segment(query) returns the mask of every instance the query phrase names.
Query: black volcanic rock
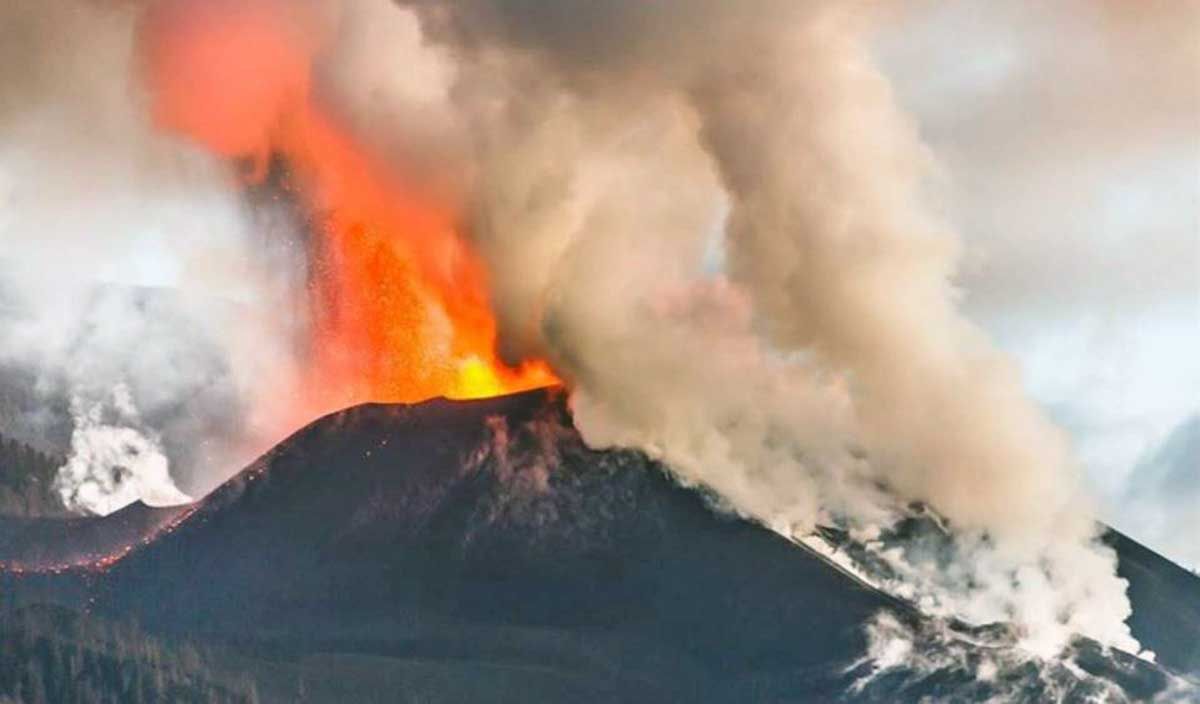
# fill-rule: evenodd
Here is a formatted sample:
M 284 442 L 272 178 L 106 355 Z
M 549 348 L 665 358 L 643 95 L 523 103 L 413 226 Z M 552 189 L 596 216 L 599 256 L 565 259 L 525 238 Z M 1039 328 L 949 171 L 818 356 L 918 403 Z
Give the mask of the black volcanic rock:
M 1128 594 L 1134 611 L 1128 622 L 1134 635 L 1144 646 L 1155 652 L 1157 661 L 1179 672 L 1187 673 L 1200 682 L 1200 578 L 1117 531 L 1109 530 L 1104 537 L 1105 542 L 1116 550 L 1119 557 L 1118 574 L 1129 582 Z
M 609 677 L 645 681 L 647 697 L 769 670 L 814 671 L 813 679 L 827 677 L 830 665 L 847 662 L 865 646 L 861 625 L 873 612 L 901 605 L 831 568 L 821 560 L 760 527 L 715 515 L 699 494 L 678 487 L 640 453 L 589 451 L 572 430 L 561 403 L 545 391 L 468 404 L 436 401 L 417 407 L 370 405 L 340 413 L 306 429 L 210 496 L 178 528 L 118 563 L 103 579 L 94 606 L 102 613 L 136 617 L 145 627 L 162 631 L 239 638 L 271 638 L 313 651 L 348 650 L 411 656 L 521 658 L 568 670 L 601 667 Z
M 119 552 L 149 536 L 188 510 L 185 506 L 155 508 L 136 502 L 106 517 L 26 518 L 0 515 L 0 564 L 35 570 L 91 562 Z
M 1135 701 L 1173 691 L 1182 681 L 1165 670 L 1081 640 L 1068 663 L 1041 662 L 1010 654 L 1014 634 L 1002 625 L 975 628 L 923 618 L 911 607 L 864 585 L 804 548 L 756 525 L 714 512 L 702 493 L 680 487 L 640 452 L 589 450 L 574 430 L 559 392 L 538 391 L 475 402 L 434 401 L 414 406 L 366 405 L 328 416 L 299 432 L 192 508 L 183 520 L 83 583 L 81 600 L 100 616 L 135 620 L 151 632 L 268 648 L 282 659 L 266 668 L 275 678 L 300 677 L 310 701 L 694 702 L 897 701 L 1081 701 L 1115 689 Z M 1171 667 L 1187 672 L 1196 633 L 1189 616 L 1167 623 L 1177 604 L 1192 604 L 1200 589 L 1131 545 L 1119 544 L 1135 601 L 1135 632 Z M 899 644 L 906 662 L 886 667 L 876 662 L 880 645 Z

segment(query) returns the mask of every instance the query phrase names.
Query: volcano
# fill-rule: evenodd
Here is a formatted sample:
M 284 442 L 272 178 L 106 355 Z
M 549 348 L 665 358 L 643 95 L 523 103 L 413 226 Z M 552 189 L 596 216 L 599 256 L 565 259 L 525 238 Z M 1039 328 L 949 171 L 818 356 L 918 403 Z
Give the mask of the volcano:
M 293 683 L 301 680 L 306 701 L 719 702 L 985 700 L 1080 700 L 1105 694 L 1113 699 L 1187 701 L 1200 674 L 1200 580 L 1119 534 L 1110 534 L 1134 603 L 1133 634 L 1158 656 L 1156 664 L 1079 639 L 1061 661 L 1039 661 L 1016 651 L 1014 633 L 1004 624 L 974 626 L 926 617 L 909 604 L 882 593 L 801 544 L 719 510 L 716 498 L 678 484 L 663 467 L 637 451 L 589 449 L 574 429 L 563 392 L 546 389 L 484 400 L 362 405 L 326 417 L 304 428 L 198 503 L 170 514 L 133 507 L 108 518 L 78 523 L 54 537 L 61 546 L 84 541 L 93 556 L 108 542 L 111 556 L 49 574 L 8 574 L 5 579 L 25 601 L 50 598 L 110 619 L 133 620 L 152 633 L 240 647 L 266 701 L 297 701 Z M 151 534 L 127 547 L 139 527 Z M 28 549 L 11 540 L 3 550 Z

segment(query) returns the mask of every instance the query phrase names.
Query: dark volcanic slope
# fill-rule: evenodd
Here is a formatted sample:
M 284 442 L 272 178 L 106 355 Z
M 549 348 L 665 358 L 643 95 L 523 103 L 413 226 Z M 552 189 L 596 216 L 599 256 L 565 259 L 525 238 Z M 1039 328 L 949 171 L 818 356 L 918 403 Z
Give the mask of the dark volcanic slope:
M 102 612 L 133 616 L 150 629 L 261 638 L 267 633 L 297 647 L 452 657 L 526 658 L 569 670 L 603 664 L 616 677 L 662 680 L 671 671 L 690 683 L 775 670 L 826 672 L 862 652 L 861 625 L 872 613 L 894 604 L 769 531 L 714 514 L 697 493 L 679 488 L 637 452 L 590 452 L 571 428 L 562 403 L 544 391 L 467 404 L 437 401 L 416 407 L 369 405 L 342 412 L 308 428 L 209 497 L 180 527 L 120 562 L 107 574 L 94 605 Z
M 993 658 L 1012 640 L 1004 627 L 969 629 L 926 621 L 906 606 L 851 579 L 810 552 L 758 526 L 716 514 L 696 491 L 681 489 L 640 452 L 588 450 L 572 426 L 560 394 L 542 391 L 478 402 L 435 401 L 415 406 L 366 405 L 329 416 L 301 431 L 194 507 L 174 528 L 83 581 L 32 585 L 54 595 L 83 589 L 92 610 L 116 618 L 134 617 L 150 631 L 268 646 L 287 660 L 277 671 L 331 673 L 313 682 L 314 701 L 686 702 L 883 701 L 1013 701 L 1072 700 L 1099 695 L 1113 682 L 1140 698 L 1167 688 L 1167 674 L 1126 657 L 1082 646 L 1074 668 L 1015 660 L 1010 672 L 980 678 L 980 657 Z M 1134 597 L 1138 635 L 1170 665 L 1191 662 L 1192 622 L 1170 617 L 1200 590 L 1130 544 L 1117 543 Z M 904 667 L 878 669 L 860 660 L 881 613 L 920 656 Z
M 1180 672 L 1189 673 L 1200 682 L 1200 578 L 1120 533 L 1110 530 L 1105 536 L 1105 542 L 1115 549 L 1119 557 L 1118 574 L 1129 582 L 1128 593 L 1134 608 L 1129 623 L 1134 635 L 1144 646 L 1156 652 L 1157 661 Z
M 152 534 L 188 510 L 188 507 L 153 508 L 138 502 L 106 517 L 32 518 L 0 516 L 0 564 L 19 566 L 26 569 L 44 569 L 92 561 L 118 552 Z

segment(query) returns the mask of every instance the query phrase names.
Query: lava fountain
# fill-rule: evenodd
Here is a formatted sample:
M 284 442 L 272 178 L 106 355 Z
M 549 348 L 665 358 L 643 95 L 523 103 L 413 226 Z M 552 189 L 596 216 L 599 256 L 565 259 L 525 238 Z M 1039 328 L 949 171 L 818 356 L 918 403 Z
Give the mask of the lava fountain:
M 549 365 L 536 359 L 509 366 L 496 353 L 497 326 L 489 301 L 485 268 L 457 228 L 455 208 L 376 158 L 323 104 L 313 85 L 311 63 L 321 44 L 318 6 L 272 0 L 241 2 L 234 0 L 166 0 L 145 14 L 139 43 L 157 124 L 225 158 L 246 160 L 256 165 L 249 179 L 261 179 L 271 158 L 284 162 L 310 227 L 309 352 L 300 393 L 306 405 L 324 409 L 364 401 L 415 401 L 441 395 L 456 398 L 486 397 L 557 383 Z
M 282 134 L 281 151 L 295 172 L 317 233 L 311 258 L 316 270 L 311 287 L 314 374 L 321 382 L 352 391 L 352 398 L 344 400 L 413 401 L 439 395 L 455 398 L 480 398 L 552 384 L 556 381 L 547 364 L 532 359 L 514 367 L 504 364 L 496 354 L 497 327 L 487 295 L 486 269 L 456 229 L 452 209 L 423 197 L 388 173 L 311 103 Z

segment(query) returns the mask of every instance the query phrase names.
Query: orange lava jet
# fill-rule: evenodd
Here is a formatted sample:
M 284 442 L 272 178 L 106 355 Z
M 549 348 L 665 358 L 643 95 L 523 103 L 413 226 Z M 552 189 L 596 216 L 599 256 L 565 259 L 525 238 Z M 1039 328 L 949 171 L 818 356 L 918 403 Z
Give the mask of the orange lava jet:
M 319 237 L 314 258 L 313 309 L 314 374 L 321 382 L 349 392 L 352 400 L 412 401 L 440 395 L 456 398 L 487 397 L 557 382 L 546 364 L 534 360 L 513 368 L 502 363 L 496 355 L 497 328 L 487 295 L 486 272 L 480 260 L 456 231 L 451 210 L 419 197 L 388 173 L 310 104 L 285 130 L 280 148 L 297 175 Z
M 441 395 L 456 398 L 486 397 L 557 383 L 547 364 L 533 359 L 513 367 L 503 363 L 496 354 L 497 328 L 488 297 L 485 267 L 456 229 L 455 209 L 422 192 L 378 160 L 323 108 L 311 88 L 311 62 L 321 43 L 318 17 L 304 13 L 305 5 L 275 0 L 160 0 L 144 18 L 140 39 L 155 119 L 162 126 L 185 135 L 223 157 L 249 157 L 264 165 L 269 154 L 281 156 L 288 166 L 313 229 L 310 360 L 301 391 L 308 404 L 328 408 L 363 401 L 415 401 Z

